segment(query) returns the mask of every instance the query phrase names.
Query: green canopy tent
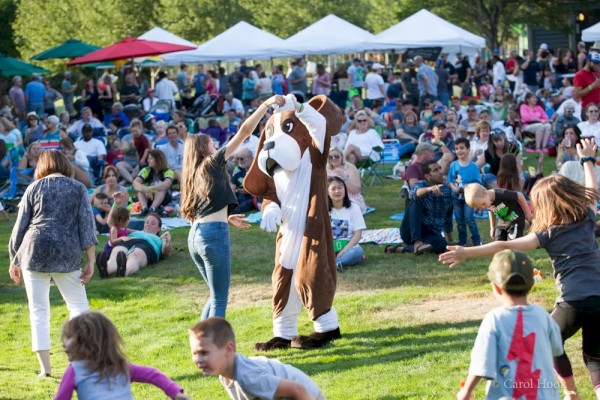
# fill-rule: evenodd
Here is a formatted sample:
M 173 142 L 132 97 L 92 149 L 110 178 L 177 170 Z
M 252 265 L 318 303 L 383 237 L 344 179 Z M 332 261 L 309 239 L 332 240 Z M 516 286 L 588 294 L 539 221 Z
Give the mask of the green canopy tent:
M 46 73 L 50 73 L 50 71 L 45 69 L 16 59 L 2 54 L 0 54 L 0 76 L 31 75 L 34 73 L 44 74 Z
M 66 58 L 73 58 L 80 57 L 101 48 L 75 39 L 69 39 L 63 43 L 52 48 L 46 50 L 32 57 L 31 60 L 42 60 Z

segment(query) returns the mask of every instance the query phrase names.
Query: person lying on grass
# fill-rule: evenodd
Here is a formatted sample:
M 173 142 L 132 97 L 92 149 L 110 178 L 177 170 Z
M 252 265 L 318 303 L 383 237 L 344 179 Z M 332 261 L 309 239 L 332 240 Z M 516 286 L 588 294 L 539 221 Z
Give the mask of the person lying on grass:
M 325 397 L 314 381 L 304 373 L 293 366 L 263 357 L 246 357 L 236 352 L 235 336 L 232 327 L 226 320 L 219 317 L 210 317 L 194 325 L 189 331 L 189 337 L 193 363 L 202 371 L 205 376 L 219 375 L 219 380 L 231 399 L 286 399 L 309 400 L 325 400 Z
M 440 261 L 453 267 L 470 258 L 490 256 L 505 249 L 524 251 L 532 250 L 542 247 L 547 251 L 552 263 L 556 283 L 560 293 L 551 316 L 559 325 L 563 342 L 582 329 L 584 361 L 589 371 L 597 398 L 600 399 L 600 251 L 594 234 L 595 228 L 595 214 L 598 197 L 594 168 L 597 146 L 592 139 L 583 139 L 576 147 L 585 171 L 585 187 L 561 175 L 553 175 L 540 180 L 531 191 L 531 201 L 535 215 L 530 233 L 524 237 L 510 241 L 497 241 L 481 246 L 466 248 L 459 246 L 448 246 L 449 251 L 438 256 Z M 573 375 L 571 364 L 565 352 L 555 360 L 555 370 L 563 379 Z M 567 395 L 566 399 L 579 399 L 574 386 L 567 389 L 572 393 Z

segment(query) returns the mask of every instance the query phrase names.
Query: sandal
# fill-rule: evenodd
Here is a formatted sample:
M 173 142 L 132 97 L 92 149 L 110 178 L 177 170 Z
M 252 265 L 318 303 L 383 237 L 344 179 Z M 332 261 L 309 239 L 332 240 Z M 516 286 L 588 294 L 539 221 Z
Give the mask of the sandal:
M 423 254 L 423 253 L 431 250 L 432 248 L 431 244 L 423 243 L 420 244 L 414 247 L 414 253 L 415 255 L 419 255 Z
M 385 253 L 389 254 L 402 253 L 404 249 L 401 245 L 387 245 L 384 250 Z

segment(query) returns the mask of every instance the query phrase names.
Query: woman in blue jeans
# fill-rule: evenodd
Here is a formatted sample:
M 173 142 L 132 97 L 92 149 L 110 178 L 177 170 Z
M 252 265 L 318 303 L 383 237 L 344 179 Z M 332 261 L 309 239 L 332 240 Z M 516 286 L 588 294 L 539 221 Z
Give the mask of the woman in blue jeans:
M 227 161 L 236 151 L 242 142 L 250 136 L 271 105 L 284 105 L 284 97 L 276 95 L 270 98 L 260 105 L 254 113 L 243 123 L 235 136 L 224 146 L 217 151 L 210 136 L 206 135 L 188 135 L 185 144 L 181 181 L 181 215 L 192 222 L 188 240 L 189 253 L 209 287 L 210 298 L 203 310 L 202 319 L 210 317 L 225 317 L 231 275 L 229 230 L 228 223 L 242 229 L 249 228 L 249 224 L 243 222 L 241 214 L 230 214 L 236 207 L 238 203 L 232 188 L 226 167 Z
M 358 205 L 350 201 L 347 191 L 344 179 L 337 176 L 331 176 L 328 180 L 329 209 L 336 256 L 337 271 L 342 272 L 345 267 L 361 263 L 363 260 L 364 252 L 359 243 L 364 229 L 366 229 L 365 221 Z

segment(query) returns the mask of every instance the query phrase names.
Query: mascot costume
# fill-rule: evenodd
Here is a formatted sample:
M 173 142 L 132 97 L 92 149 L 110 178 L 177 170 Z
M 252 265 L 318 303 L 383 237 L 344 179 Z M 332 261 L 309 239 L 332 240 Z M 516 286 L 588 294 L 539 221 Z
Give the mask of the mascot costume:
M 265 343 L 256 343 L 255 350 L 260 351 L 292 347 L 306 349 L 320 347 L 341 336 L 336 312 L 333 303 L 336 287 L 336 267 L 328 205 L 326 166 L 331 136 L 338 134 L 343 122 L 343 116 L 339 108 L 324 95 L 315 96 L 307 103 L 299 104 L 293 95 L 287 95 L 285 105 L 275 109 L 260 137 L 258 152 L 244 181 L 244 188 L 253 195 L 263 197 L 261 229 L 274 233 L 280 225 L 276 240 L 275 267 L 272 275 L 273 291 L 273 325 L 274 337 Z M 314 332 L 307 336 L 298 336 L 298 316 L 303 306 L 307 308 L 310 319 L 314 322 Z

